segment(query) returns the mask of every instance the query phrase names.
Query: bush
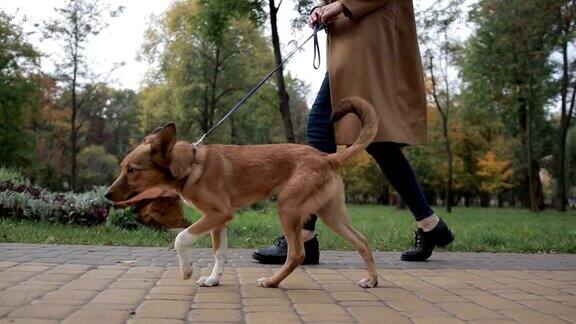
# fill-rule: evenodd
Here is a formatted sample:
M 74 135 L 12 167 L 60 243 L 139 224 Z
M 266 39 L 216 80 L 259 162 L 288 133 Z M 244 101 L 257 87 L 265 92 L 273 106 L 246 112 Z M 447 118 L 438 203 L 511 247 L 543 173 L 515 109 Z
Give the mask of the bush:
M 57 222 L 66 224 L 87 225 L 98 225 L 104 223 L 106 219 L 110 205 L 104 196 L 105 188 L 101 187 L 89 192 L 78 194 L 70 192 L 66 193 L 53 193 L 45 190 L 39 187 L 28 184 L 20 184 L 10 180 L 0 183 L 0 217 L 7 217 L 19 219 L 39 220 Z
M 30 184 L 30 182 L 28 178 L 24 175 L 22 171 L 17 169 L 11 168 L 0 167 L 0 182 L 11 181 L 16 184 Z
M 113 226 L 125 229 L 137 229 L 140 225 L 137 218 L 137 214 L 133 212 L 130 208 L 121 209 L 117 209 L 111 208 L 107 218 L 106 225 Z

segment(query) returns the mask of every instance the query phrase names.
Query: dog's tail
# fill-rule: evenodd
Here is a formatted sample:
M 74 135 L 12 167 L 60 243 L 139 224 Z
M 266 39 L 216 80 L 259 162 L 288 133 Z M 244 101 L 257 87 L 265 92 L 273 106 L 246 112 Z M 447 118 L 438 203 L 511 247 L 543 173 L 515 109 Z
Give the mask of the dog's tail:
M 329 162 L 333 168 L 338 168 L 351 158 L 359 153 L 367 147 L 372 141 L 377 133 L 378 127 L 378 116 L 375 111 L 373 106 L 365 100 L 359 97 L 347 97 L 340 102 L 332 115 L 332 121 L 335 122 L 341 119 L 350 112 L 354 114 L 360 119 L 361 125 L 359 134 L 355 142 L 344 150 L 333 154 L 328 155 Z

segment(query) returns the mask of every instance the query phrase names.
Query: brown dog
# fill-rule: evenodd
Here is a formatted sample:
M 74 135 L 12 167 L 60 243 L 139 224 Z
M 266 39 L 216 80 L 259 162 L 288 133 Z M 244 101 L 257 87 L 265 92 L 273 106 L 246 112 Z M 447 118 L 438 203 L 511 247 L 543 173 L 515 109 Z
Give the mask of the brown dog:
M 186 203 L 194 205 L 204 216 L 177 236 L 175 245 L 184 279 L 190 279 L 192 272 L 190 251 L 192 245 L 207 233 L 211 233 L 214 251 L 215 263 L 211 275 L 198 279 L 198 284 L 204 286 L 218 285 L 226 260 L 227 247 L 226 224 L 233 219 L 236 210 L 278 193 L 279 215 L 288 244 L 287 261 L 279 271 L 269 278 L 258 279 L 258 285 L 265 287 L 276 287 L 301 263 L 305 256 L 300 227 L 310 214 L 316 213 L 327 226 L 353 244 L 363 258 L 368 270 L 368 277 L 359 281 L 361 287 L 375 287 L 378 282 L 378 275 L 369 245 L 366 239 L 351 226 L 346 209 L 343 183 L 335 170 L 352 157 L 366 148 L 372 141 L 377 131 L 378 118 L 372 106 L 361 98 L 353 97 L 342 100 L 333 114 L 333 121 L 339 120 L 350 112 L 358 116 L 362 125 L 358 138 L 353 145 L 338 153 L 326 154 L 306 145 L 282 144 L 245 146 L 223 145 L 201 145 L 195 148 L 189 142 L 177 141 L 175 125 L 170 123 L 150 135 L 123 160 L 119 177 L 108 190 L 106 197 L 114 201 L 126 200 L 159 185 L 170 186 L 177 191 Z

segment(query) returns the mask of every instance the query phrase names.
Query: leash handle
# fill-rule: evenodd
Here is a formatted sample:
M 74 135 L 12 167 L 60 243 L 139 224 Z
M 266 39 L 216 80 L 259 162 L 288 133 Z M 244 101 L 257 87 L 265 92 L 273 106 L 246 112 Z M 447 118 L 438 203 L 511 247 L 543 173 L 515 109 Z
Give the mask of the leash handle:
M 313 33 L 313 55 L 314 53 L 313 60 L 313 66 L 316 70 L 320 68 L 321 62 L 321 58 L 317 32 L 326 28 L 327 27 L 323 24 L 319 24 L 314 26 Z

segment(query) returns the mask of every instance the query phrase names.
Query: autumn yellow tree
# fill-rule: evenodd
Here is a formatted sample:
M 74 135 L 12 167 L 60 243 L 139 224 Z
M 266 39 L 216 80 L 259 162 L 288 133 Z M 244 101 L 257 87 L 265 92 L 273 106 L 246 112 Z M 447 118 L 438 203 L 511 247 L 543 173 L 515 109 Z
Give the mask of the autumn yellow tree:
M 484 156 L 479 159 L 477 163 L 478 167 L 477 175 L 481 177 L 480 189 L 490 195 L 497 195 L 501 193 L 505 190 L 514 187 L 509 181 L 513 174 L 513 170 L 510 166 L 512 161 L 498 159 L 496 155 L 489 149 Z

